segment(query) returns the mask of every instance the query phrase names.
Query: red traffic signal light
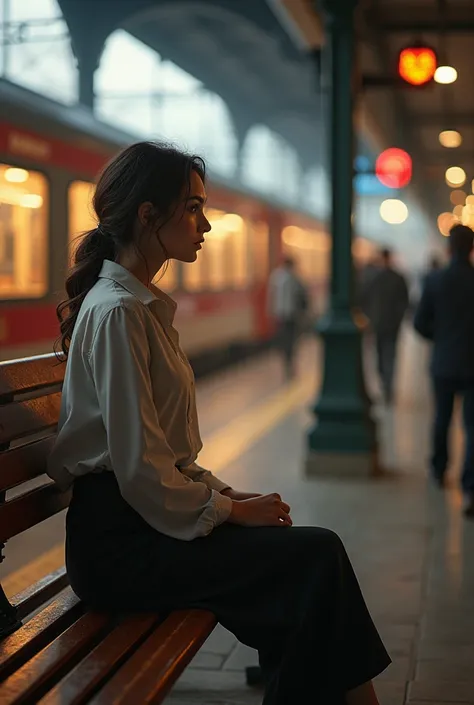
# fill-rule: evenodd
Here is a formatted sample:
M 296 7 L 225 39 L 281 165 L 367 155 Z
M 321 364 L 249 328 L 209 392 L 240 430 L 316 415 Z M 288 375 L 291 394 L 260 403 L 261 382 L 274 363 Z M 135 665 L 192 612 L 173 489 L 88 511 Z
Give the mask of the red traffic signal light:
M 437 68 L 437 57 L 435 52 L 432 48 L 425 46 L 419 46 L 415 45 L 402 49 L 399 54 L 398 65 L 398 72 L 401 78 L 408 83 L 414 86 L 422 86 L 432 81 Z
M 389 148 L 380 154 L 376 160 L 375 169 L 376 176 L 383 185 L 392 188 L 401 188 L 407 185 L 411 181 L 412 171 L 412 160 L 409 154 L 405 151 L 398 148 Z

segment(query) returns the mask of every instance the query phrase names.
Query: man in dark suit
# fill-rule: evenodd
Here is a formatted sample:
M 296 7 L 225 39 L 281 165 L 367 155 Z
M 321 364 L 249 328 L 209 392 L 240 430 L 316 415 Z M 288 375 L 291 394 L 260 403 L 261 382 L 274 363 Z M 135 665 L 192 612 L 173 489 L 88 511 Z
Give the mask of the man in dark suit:
M 455 396 L 460 395 L 463 399 L 463 415 L 466 438 L 466 446 L 462 480 L 462 486 L 466 499 L 464 511 L 467 516 L 474 517 L 474 269 L 470 261 L 474 240 L 474 233 L 469 227 L 458 224 L 450 230 L 449 240 L 451 260 L 448 266 L 428 275 L 414 321 L 414 327 L 420 335 L 434 343 L 431 364 L 436 410 L 433 437 L 433 449 L 431 469 L 434 480 L 442 487 L 448 463 L 448 437 Z
M 386 403 L 391 404 L 393 400 L 393 384 L 398 340 L 401 326 L 409 304 L 409 296 L 407 284 L 404 276 L 394 269 L 391 250 L 383 249 L 380 254 L 380 266 L 367 281 L 362 291 L 362 306 L 369 319 L 375 339 L 379 374 L 383 389 Z

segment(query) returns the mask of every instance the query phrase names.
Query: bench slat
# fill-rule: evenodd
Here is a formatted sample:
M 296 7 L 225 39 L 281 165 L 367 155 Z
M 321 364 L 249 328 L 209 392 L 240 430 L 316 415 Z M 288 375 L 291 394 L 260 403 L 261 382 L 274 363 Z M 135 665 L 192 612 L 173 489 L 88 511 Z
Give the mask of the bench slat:
M 0 407 L 0 444 L 5 444 L 32 434 L 47 431 L 56 427 L 59 418 L 61 399 L 61 392 L 21 402 L 14 402 Z
M 26 703 L 37 703 L 40 698 L 67 673 L 70 668 L 77 664 L 80 660 L 106 633 L 107 627 L 111 625 L 111 616 L 101 613 L 88 612 L 84 615 L 46 647 L 38 653 L 15 672 L 0 686 L 0 700 L 3 705 L 26 705 Z
M 54 444 L 55 436 L 54 435 L 5 451 L 0 456 L 0 492 L 11 489 L 18 485 L 31 480 L 45 473 L 46 469 L 47 458 Z
M 111 675 L 117 671 L 133 650 L 137 648 L 158 624 L 158 616 L 145 614 L 127 618 L 110 633 L 105 638 L 95 649 L 48 693 L 37 705 L 56 705 L 60 703 L 67 703 L 67 705 L 84 705 L 89 702 L 90 697 L 98 691 Z
M 53 481 L 43 485 L 0 505 L 0 542 L 4 542 L 28 529 L 64 509 L 69 505 L 72 491 L 61 492 Z
M 90 705 L 136 705 L 142 703 L 157 705 L 163 701 L 175 681 L 212 631 L 216 623 L 214 615 L 209 612 L 200 610 L 175 611 L 163 623 L 144 643 L 96 696 L 90 701 Z
M 65 368 L 65 363 L 59 363 L 54 353 L 12 361 L 0 362 L 0 403 L 4 403 L 5 399 L 11 398 L 12 393 L 27 393 L 57 384 L 61 384 L 64 378 Z
M 33 585 L 12 597 L 10 601 L 16 607 L 18 618 L 22 620 L 59 593 L 68 586 L 69 582 L 65 566 L 63 566 L 38 581 Z
M 0 682 L 21 666 L 49 643 L 84 613 L 84 606 L 70 588 L 66 589 L 57 599 L 15 632 L 4 639 L 0 644 Z

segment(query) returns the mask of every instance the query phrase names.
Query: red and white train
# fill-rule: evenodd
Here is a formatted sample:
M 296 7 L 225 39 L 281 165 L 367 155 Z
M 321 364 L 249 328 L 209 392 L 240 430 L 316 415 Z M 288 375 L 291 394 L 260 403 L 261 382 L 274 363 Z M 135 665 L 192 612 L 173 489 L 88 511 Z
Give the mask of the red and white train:
M 55 308 L 61 298 L 65 274 L 74 240 L 93 223 L 90 200 L 95 176 L 106 161 L 124 145 L 133 141 L 133 137 L 95 120 L 90 112 L 80 107 L 65 107 L 7 82 L 0 80 L 0 359 L 48 351 L 59 334 Z M 292 254 L 297 261 L 300 273 L 310 286 L 318 309 L 323 308 L 329 269 L 330 238 L 324 226 L 313 217 L 292 210 L 259 194 L 239 189 L 229 182 L 210 176 L 208 216 L 213 228 L 196 263 L 189 265 L 173 262 L 159 284 L 178 301 L 177 323 L 183 346 L 192 359 L 225 350 L 234 344 L 252 346 L 268 339 L 272 331 L 266 310 L 266 292 L 269 273 L 284 252 Z M 367 241 L 356 241 L 356 254 L 361 260 L 372 255 L 374 245 Z

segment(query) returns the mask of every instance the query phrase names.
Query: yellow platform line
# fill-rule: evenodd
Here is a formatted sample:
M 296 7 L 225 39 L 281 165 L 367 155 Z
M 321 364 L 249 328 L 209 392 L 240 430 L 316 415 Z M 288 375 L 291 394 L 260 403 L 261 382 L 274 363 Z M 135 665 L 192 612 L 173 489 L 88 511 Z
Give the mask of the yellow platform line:
M 199 463 L 204 467 L 211 469 L 213 473 L 221 473 L 283 420 L 308 402 L 314 394 L 313 384 L 306 379 L 301 381 L 297 380 L 283 387 L 260 403 L 252 407 L 234 419 L 224 427 L 204 437 L 204 447 L 199 457 Z M 64 544 L 59 543 L 4 579 L 3 586 L 8 597 L 21 591 L 48 573 L 55 570 L 64 564 Z
M 296 381 L 287 385 L 273 394 L 261 403 L 254 406 L 226 424 L 223 428 L 216 431 L 205 438 L 203 449 L 199 456 L 199 462 L 202 466 L 210 469 L 214 473 L 220 473 L 264 436 L 284 419 L 310 400 L 314 393 L 313 386 L 306 381 Z

